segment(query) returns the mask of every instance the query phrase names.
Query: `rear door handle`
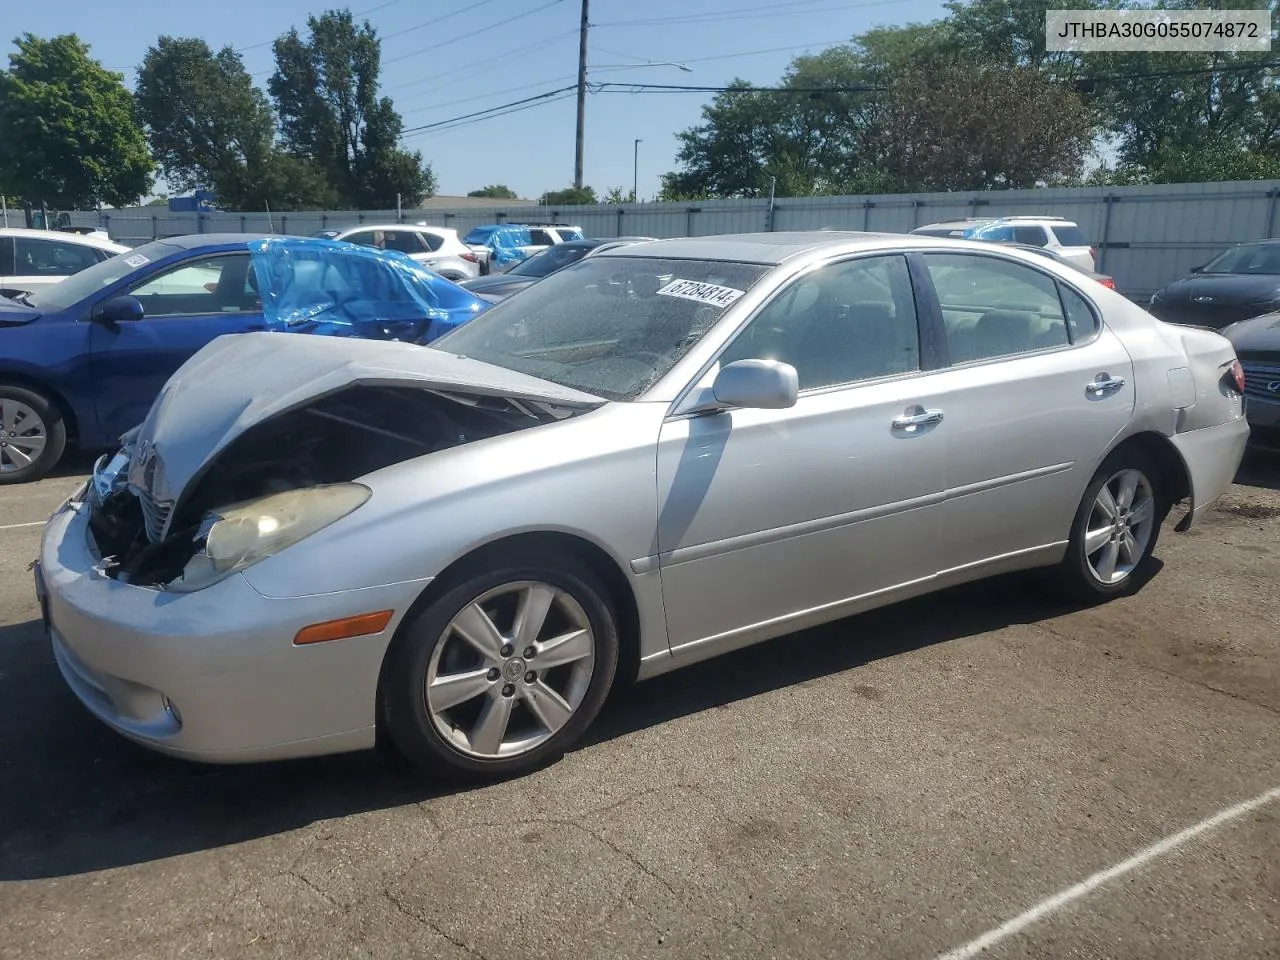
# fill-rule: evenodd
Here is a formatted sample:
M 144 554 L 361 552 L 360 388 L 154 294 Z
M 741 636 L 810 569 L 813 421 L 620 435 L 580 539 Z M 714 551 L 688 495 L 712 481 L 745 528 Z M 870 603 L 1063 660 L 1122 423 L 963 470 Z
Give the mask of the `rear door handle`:
M 923 410 L 918 413 L 904 415 L 893 420 L 892 425 L 893 429 L 906 432 L 915 432 L 922 427 L 936 424 L 942 422 L 944 414 L 940 408 L 930 410 Z
M 1123 378 L 1112 377 L 1106 373 L 1101 373 L 1094 380 L 1085 386 L 1086 395 L 1096 398 L 1102 397 L 1119 390 L 1126 383 Z

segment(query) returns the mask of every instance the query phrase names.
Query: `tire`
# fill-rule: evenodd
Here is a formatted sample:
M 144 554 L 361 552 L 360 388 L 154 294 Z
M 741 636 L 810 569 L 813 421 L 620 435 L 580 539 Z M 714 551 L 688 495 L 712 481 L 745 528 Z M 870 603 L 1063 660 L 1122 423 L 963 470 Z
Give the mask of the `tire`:
M 1154 552 L 1162 523 L 1169 512 L 1170 505 L 1159 468 L 1153 459 L 1138 449 L 1120 449 L 1108 456 L 1090 481 L 1074 517 L 1067 552 L 1057 569 L 1057 584 L 1071 598 L 1088 603 L 1094 603 L 1133 593 L 1146 581 L 1154 564 Z M 1111 502 L 1120 509 L 1119 515 L 1108 514 L 1103 491 L 1106 487 Z M 1124 502 L 1131 482 L 1133 492 L 1128 502 Z
M 444 593 L 405 621 L 388 651 L 379 687 L 379 719 L 390 740 L 416 767 L 455 780 L 497 779 L 526 773 L 558 760 L 595 719 L 612 686 L 619 658 L 619 631 L 606 588 L 586 564 L 567 554 L 522 551 L 503 556 L 499 562 L 462 573 Z M 519 630 L 516 615 L 527 604 L 526 610 L 546 609 L 538 629 Z
M 55 403 L 38 390 L 0 383 L 0 485 L 35 481 L 46 475 L 60 460 L 67 444 L 66 426 L 61 412 Z

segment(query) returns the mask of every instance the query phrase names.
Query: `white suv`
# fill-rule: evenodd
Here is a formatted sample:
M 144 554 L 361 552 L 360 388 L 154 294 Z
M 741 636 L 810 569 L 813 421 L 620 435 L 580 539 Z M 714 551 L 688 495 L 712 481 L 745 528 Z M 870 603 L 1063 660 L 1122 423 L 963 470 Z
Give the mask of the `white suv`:
M 34 292 L 41 287 L 55 283 L 88 267 L 130 249 L 103 236 L 20 228 L 0 228 L 0 296 Z
M 1078 225 L 1066 218 L 1049 216 L 1013 216 L 926 225 L 912 230 L 912 234 L 959 237 L 965 239 L 1017 243 L 1049 249 L 1063 259 L 1088 272 L 1095 272 L 1095 256 Z
M 314 236 L 402 252 L 440 276 L 456 283 L 477 277 L 480 273 L 478 258 L 472 250 L 460 240 L 455 229 L 424 225 L 391 224 L 387 225 L 364 225 L 338 230 L 323 230 Z

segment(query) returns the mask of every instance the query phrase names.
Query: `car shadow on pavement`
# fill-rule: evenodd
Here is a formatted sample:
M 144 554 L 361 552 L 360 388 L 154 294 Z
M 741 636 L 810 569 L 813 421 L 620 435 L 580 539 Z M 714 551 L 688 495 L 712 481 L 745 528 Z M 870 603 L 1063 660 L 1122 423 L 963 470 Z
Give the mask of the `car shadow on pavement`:
M 123 740 L 90 716 L 69 692 L 57 670 L 39 621 L 0 627 L 0 783 L 0 881 L 58 877 L 142 863 L 277 835 L 326 819 L 428 801 L 458 788 L 424 778 L 386 751 L 246 766 L 203 766 L 161 756 Z M 616 692 L 578 750 L 668 721 L 924 647 L 1017 624 L 1040 621 L 1075 609 L 1044 591 L 1033 576 L 1017 575 L 960 587 L 784 637 Z
M 1235 478 L 1235 483 L 1246 486 L 1275 490 L 1280 490 L 1280 451 L 1265 449 L 1250 448 L 1246 453 Z

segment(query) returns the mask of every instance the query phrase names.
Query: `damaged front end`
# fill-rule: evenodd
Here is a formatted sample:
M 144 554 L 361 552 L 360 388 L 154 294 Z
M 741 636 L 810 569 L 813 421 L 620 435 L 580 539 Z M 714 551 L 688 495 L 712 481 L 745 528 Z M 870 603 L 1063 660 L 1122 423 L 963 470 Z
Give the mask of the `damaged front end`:
M 214 452 L 196 469 L 171 501 L 156 498 L 164 470 L 160 450 L 143 427 L 125 436 L 123 449 L 108 461 L 100 461 L 84 496 L 90 507 L 90 533 L 103 575 L 131 584 L 178 592 L 200 590 L 294 544 L 359 509 L 371 496 L 370 488 L 356 481 L 377 470 L 464 444 L 564 419 L 588 407 L 404 385 L 357 382 L 314 398 L 248 426 Z

